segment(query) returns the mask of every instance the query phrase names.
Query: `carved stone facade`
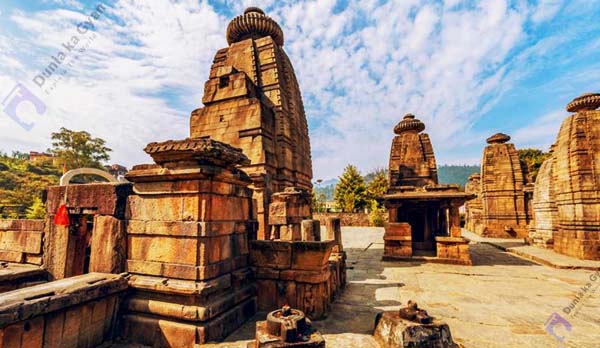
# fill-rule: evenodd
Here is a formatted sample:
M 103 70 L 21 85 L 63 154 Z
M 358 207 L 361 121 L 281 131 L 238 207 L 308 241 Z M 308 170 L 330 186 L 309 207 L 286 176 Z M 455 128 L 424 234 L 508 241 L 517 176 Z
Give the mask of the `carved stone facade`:
M 530 219 L 526 197 L 524 190 L 527 178 L 526 172 L 519 159 L 518 153 L 513 143 L 508 143 L 510 136 L 502 133 L 498 133 L 487 139 L 489 145 L 485 147 L 481 164 L 481 199 L 483 211 L 481 234 L 488 237 L 503 237 L 507 238 L 516 237 L 522 238 L 526 237 L 528 232 L 527 227 Z
M 567 111 L 575 113 L 566 118 L 563 122 L 556 141 L 553 155 L 552 186 L 557 209 L 559 225 L 557 230 L 554 234 L 554 251 L 583 259 L 600 260 L 600 110 L 595 110 L 600 107 L 600 94 L 587 94 L 574 99 L 567 107 Z
M 425 125 L 409 113 L 394 129 L 396 135 L 392 142 L 388 173 L 390 185 L 387 194 L 382 198 L 389 212 L 389 223 L 385 225 L 384 246 L 384 259 L 409 259 L 415 257 L 422 257 L 426 260 L 470 265 L 471 261 L 468 249 L 469 241 L 461 236 L 459 207 L 475 196 L 458 191 L 458 185 L 439 185 L 433 148 L 427 134 L 421 132 L 425 129 Z
M 233 19 L 228 27 L 227 36 L 229 47 L 219 50 L 215 56 L 202 100 L 205 106 L 192 112 L 190 124 L 192 138 L 211 138 L 242 149 L 252 162 L 242 167 L 253 180 L 254 197 L 257 201 L 256 213 L 259 224 L 258 239 L 266 239 L 269 233 L 268 224 L 268 208 L 272 194 L 291 187 L 308 190 L 312 188 L 312 169 L 308 128 L 299 86 L 291 63 L 283 48 L 283 34 L 278 24 L 257 8 L 248 8 L 243 15 Z

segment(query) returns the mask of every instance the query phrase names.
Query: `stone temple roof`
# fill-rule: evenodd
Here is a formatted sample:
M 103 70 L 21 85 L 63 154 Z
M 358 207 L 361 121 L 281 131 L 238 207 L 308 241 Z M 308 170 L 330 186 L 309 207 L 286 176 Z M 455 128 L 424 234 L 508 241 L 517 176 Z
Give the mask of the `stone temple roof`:
M 250 38 L 257 39 L 262 37 L 269 36 L 280 46 L 283 46 L 284 42 L 284 36 L 281 28 L 276 21 L 265 15 L 264 11 L 257 7 L 250 7 L 245 10 L 243 15 L 238 16 L 231 20 L 227 28 L 227 33 L 226 35 L 228 44 L 230 44 Z
M 590 110 L 594 110 L 600 107 L 600 93 L 586 93 L 576 98 L 567 105 L 566 110 L 569 112 L 576 112 Z
M 507 142 L 512 138 L 508 135 L 503 133 L 497 133 L 488 138 L 486 140 L 488 144 L 502 144 Z
M 405 115 L 402 121 L 397 124 L 394 128 L 394 133 L 399 134 L 407 131 L 416 130 L 418 133 L 424 131 L 425 127 L 424 123 L 417 119 L 416 119 L 414 115 L 409 113 Z

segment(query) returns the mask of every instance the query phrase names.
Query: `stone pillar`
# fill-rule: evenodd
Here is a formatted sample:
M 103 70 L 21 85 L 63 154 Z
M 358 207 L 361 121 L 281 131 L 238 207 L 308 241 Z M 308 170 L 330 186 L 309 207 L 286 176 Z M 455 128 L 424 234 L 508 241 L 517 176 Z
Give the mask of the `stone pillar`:
M 326 220 L 326 240 L 334 240 L 336 243 L 336 247 L 334 247 L 334 252 L 343 251 L 342 237 L 341 232 L 341 219 L 337 217 L 327 217 Z
M 460 218 L 459 206 L 455 204 L 451 204 L 450 208 L 449 209 L 449 223 L 450 229 L 449 227 L 451 237 L 460 237 L 461 235 Z

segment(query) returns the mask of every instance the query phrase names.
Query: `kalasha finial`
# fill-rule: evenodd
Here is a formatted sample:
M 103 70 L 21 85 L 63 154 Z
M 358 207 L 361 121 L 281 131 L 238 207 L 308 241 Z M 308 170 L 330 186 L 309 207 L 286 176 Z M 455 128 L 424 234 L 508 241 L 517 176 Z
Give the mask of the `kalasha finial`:
M 424 123 L 417 119 L 416 119 L 414 115 L 409 113 L 404 116 L 402 121 L 397 124 L 394 128 L 394 131 L 397 135 L 407 131 L 417 131 L 417 133 L 422 132 L 425 128 Z
M 265 15 L 264 11 L 258 7 L 249 7 L 244 11 L 244 15 L 251 13 L 258 13 L 262 15 Z
M 486 140 L 488 144 L 500 144 L 508 142 L 511 138 L 509 135 L 502 133 L 497 133 L 488 138 Z
M 600 107 L 600 93 L 586 93 L 574 99 L 567 105 L 566 109 L 568 112 L 572 112 L 587 111 L 594 110 Z
M 243 14 L 232 19 L 227 28 L 227 33 L 226 35 L 228 44 L 230 44 L 244 40 L 249 38 L 256 39 L 267 36 L 270 36 L 278 46 L 283 46 L 284 42 L 284 37 L 282 29 L 274 20 L 267 16 L 265 14 L 263 10 L 257 7 L 248 7 Z

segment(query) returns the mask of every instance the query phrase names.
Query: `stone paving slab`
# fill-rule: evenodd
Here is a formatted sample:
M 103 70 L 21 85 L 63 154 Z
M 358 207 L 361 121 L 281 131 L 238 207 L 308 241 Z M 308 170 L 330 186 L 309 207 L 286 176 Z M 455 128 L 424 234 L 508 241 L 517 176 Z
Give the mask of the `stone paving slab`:
M 378 348 L 377 344 L 371 336 L 376 312 L 387 310 L 396 310 L 411 298 L 432 315 L 449 323 L 455 341 L 467 348 L 515 348 L 530 347 L 537 348 L 560 347 L 561 343 L 545 331 L 545 322 L 556 312 L 570 324 L 570 332 L 560 325 L 556 326 L 556 336 L 565 336 L 561 347 L 590 348 L 600 347 L 600 279 L 594 280 L 589 279 L 596 273 L 580 269 L 559 269 L 544 266 L 483 243 L 475 243 L 470 247 L 474 266 L 447 265 L 418 262 L 382 262 L 383 244 L 383 228 L 354 228 L 343 228 L 344 247 L 348 254 L 348 285 L 341 297 L 334 302 L 328 318 L 312 323 L 324 334 L 328 348 Z M 242 348 L 253 338 L 254 321 L 264 319 L 265 313 L 256 315 L 254 320 L 246 324 L 220 344 L 207 345 L 203 347 Z M 590 283 L 589 289 L 577 300 L 583 285 Z M 562 310 L 570 305 L 574 305 L 569 314 Z
M 553 250 L 545 249 L 525 244 L 524 240 L 518 239 L 486 238 L 463 229 L 462 235 L 474 242 L 489 244 L 504 251 L 515 254 L 545 265 L 561 269 L 578 269 L 594 271 L 600 269 L 600 261 L 588 260 L 583 260 L 554 252 Z

